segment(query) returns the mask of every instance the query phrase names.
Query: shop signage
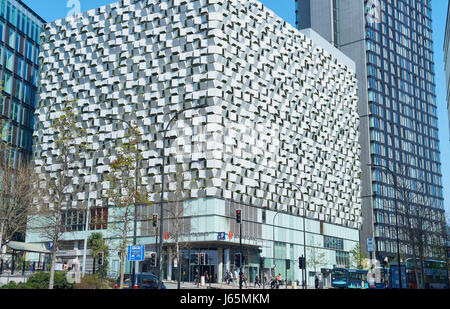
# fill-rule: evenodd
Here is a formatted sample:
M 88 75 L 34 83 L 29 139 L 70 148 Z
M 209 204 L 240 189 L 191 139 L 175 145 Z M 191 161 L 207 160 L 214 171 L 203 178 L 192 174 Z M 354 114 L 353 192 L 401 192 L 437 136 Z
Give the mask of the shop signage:
M 165 232 L 164 235 L 164 239 L 167 240 L 171 237 L 170 236 L 169 232 Z
M 224 232 L 218 232 L 217 240 L 225 240 L 226 238 L 226 233 Z

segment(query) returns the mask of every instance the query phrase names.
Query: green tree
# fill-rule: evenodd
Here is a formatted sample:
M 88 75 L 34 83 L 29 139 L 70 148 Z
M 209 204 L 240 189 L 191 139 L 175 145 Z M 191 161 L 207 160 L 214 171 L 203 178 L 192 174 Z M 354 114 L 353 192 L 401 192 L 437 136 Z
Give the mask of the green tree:
M 134 227 L 135 211 L 135 207 L 145 207 L 152 204 L 148 199 L 148 194 L 145 188 L 142 186 L 141 177 L 136 170 L 138 164 L 141 158 L 141 153 L 139 149 L 139 145 L 141 141 L 141 134 L 135 122 L 133 126 L 128 128 L 127 132 L 122 142 L 116 146 L 116 159 L 110 163 L 110 171 L 105 178 L 109 182 L 109 186 L 102 195 L 106 201 L 106 205 L 113 206 L 110 212 L 111 224 L 111 233 L 118 233 L 121 264 L 120 275 L 120 288 L 123 288 L 124 275 L 126 258 L 127 248 L 131 241 L 130 237 Z M 143 212 L 136 209 L 136 212 L 145 213 Z
M 65 213 L 73 208 L 72 197 L 77 193 L 76 186 L 73 185 L 72 180 L 71 170 L 78 167 L 80 161 L 80 157 L 86 153 L 85 131 L 81 126 L 75 101 L 66 100 L 62 104 L 62 110 L 51 115 L 47 119 L 52 119 L 50 127 L 53 134 L 52 155 L 53 163 L 51 168 L 41 170 L 39 184 L 39 199 L 37 200 L 38 210 L 34 217 L 35 223 L 32 228 L 40 232 L 42 237 L 47 239 L 53 243 L 51 257 L 51 263 L 49 285 L 49 289 L 53 289 L 56 257 L 56 252 L 66 230 L 66 228 L 62 219 Z
M 307 259 L 306 259 L 308 267 L 314 269 L 314 272 L 317 273 L 318 268 L 327 264 L 327 261 L 325 252 L 316 248 L 320 246 L 320 244 L 315 245 L 317 246 L 308 247 L 307 250 L 308 251 L 307 255 Z
M 358 242 L 350 252 L 350 254 L 352 258 L 352 265 L 356 265 L 356 268 L 359 269 L 363 269 L 364 261 L 366 257 L 365 253 L 363 252 L 359 243 Z
M 89 248 L 90 246 L 91 253 L 94 259 L 94 264 L 96 260 L 96 258 L 101 251 L 103 254 L 103 263 L 99 268 L 99 272 L 104 274 L 107 273 L 108 267 L 108 262 L 109 250 L 108 245 L 107 245 L 102 233 L 100 232 L 92 232 L 87 240 L 87 244 Z

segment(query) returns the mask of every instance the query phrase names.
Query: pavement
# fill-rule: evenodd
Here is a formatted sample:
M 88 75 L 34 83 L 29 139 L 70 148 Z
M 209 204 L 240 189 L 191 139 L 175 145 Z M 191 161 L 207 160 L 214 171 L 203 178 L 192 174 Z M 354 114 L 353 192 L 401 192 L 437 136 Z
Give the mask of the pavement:
M 180 285 L 181 289 L 239 289 L 239 284 L 231 284 L 227 285 L 226 283 L 207 283 L 204 285 L 198 285 L 192 282 L 181 282 Z M 247 286 L 243 285 L 242 289 L 246 290 L 257 289 L 270 289 L 270 286 L 266 284 L 265 286 L 254 286 L 254 284 L 248 284 Z M 163 281 L 167 289 L 177 289 L 177 281 L 167 281 L 165 280 Z M 281 285 L 278 289 L 293 289 L 293 287 L 288 285 L 288 286 Z M 302 287 L 297 286 L 296 289 L 300 289 Z M 308 289 L 312 289 L 314 287 L 308 287 Z
M 239 289 L 239 284 L 235 282 L 233 284 L 219 283 L 206 283 L 203 285 L 200 284 L 198 285 L 192 282 L 181 282 L 180 285 L 181 289 Z M 32 273 L 28 271 L 25 272 L 25 275 L 22 275 L 22 271 L 16 272 L 13 276 L 9 272 L 5 272 L 0 275 L 0 286 L 8 283 L 9 282 L 14 281 L 17 283 L 22 282 L 26 282 L 27 279 Z M 263 289 L 270 289 L 270 287 L 267 283 L 264 287 L 262 286 L 255 286 L 252 282 L 251 284 L 243 285 L 242 290 Z M 165 280 L 163 281 L 167 289 L 177 289 L 177 281 L 171 280 Z M 284 285 L 280 285 L 279 289 L 293 289 L 293 287 L 289 285 L 287 287 Z M 301 286 L 296 286 L 295 289 L 301 289 Z M 308 289 L 312 289 L 314 287 L 308 287 Z

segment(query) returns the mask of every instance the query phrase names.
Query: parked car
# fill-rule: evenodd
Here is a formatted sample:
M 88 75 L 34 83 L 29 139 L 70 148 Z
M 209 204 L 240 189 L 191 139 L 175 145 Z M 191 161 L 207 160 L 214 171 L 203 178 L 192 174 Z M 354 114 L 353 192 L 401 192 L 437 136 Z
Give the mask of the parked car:
M 130 288 L 139 289 L 157 289 L 158 287 L 158 283 L 159 281 L 157 276 L 151 273 L 138 273 L 136 274 L 136 278 L 137 284 L 133 287 L 131 287 L 131 275 L 129 274 L 125 274 L 124 277 L 123 288 L 126 289 L 132 289 Z M 120 285 L 120 277 L 116 280 L 115 288 L 119 289 Z M 166 289 L 166 287 L 163 282 L 161 286 L 162 289 Z

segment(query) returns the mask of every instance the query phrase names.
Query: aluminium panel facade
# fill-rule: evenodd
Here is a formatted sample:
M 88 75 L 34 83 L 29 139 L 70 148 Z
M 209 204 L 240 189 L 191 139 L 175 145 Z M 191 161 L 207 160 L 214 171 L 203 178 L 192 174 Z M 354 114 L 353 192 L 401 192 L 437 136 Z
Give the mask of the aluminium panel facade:
M 91 178 L 91 157 L 74 169 L 73 207 L 86 206 L 88 193 L 95 207 L 105 207 L 102 193 L 108 186 L 105 176 L 109 169 L 108 162 L 116 156 L 113 145 L 105 146 L 104 141 L 124 138 L 126 127 L 120 123 L 113 124 L 97 116 L 107 116 L 135 121 L 143 134 L 143 141 L 140 146 L 143 158 L 139 171 L 150 194 L 150 199 L 156 203 L 160 202 L 162 156 L 164 149 L 166 156 L 166 174 L 169 180 L 164 198 L 169 201 L 176 201 L 177 184 L 173 181 L 177 166 L 183 167 L 182 199 L 219 198 L 257 207 L 281 210 L 354 230 L 361 226 L 359 144 L 358 140 L 357 81 L 353 70 L 256 1 L 197 0 L 193 1 L 138 1 L 126 0 L 85 12 L 76 18 L 59 20 L 45 25 L 42 36 L 40 104 L 36 111 L 37 127 L 35 134 L 35 163 L 38 171 L 52 176 L 55 171 L 51 122 L 58 114 L 65 99 L 77 99 L 79 121 L 86 128 L 90 143 L 101 153 L 94 161 L 94 177 Z M 182 115 L 168 133 L 170 140 L 163 146 L 161 131 L 172 115 L 184 108 L 205 103 L 209 106 L 203 111 L 190 111 Z M 276 183 L 280 180 L 300 185 L 304 190 L 302 195 L 292 187 L 282 187 Z M 300 208 L 304 196 L 306 211 Z M 87 192 L 92 178 L 93 191 Z

